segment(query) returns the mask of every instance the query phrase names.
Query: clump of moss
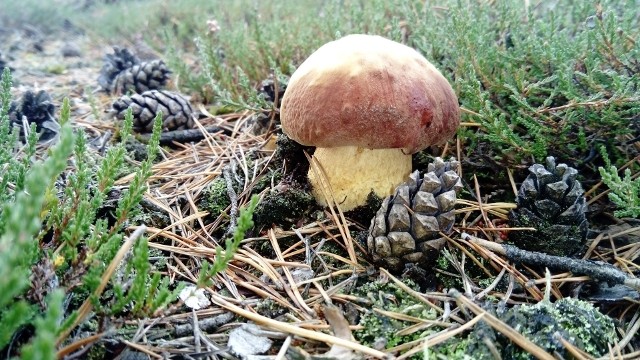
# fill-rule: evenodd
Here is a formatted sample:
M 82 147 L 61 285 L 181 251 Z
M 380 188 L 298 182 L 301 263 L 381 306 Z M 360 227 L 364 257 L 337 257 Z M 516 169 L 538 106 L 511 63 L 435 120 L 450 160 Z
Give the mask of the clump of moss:
M 499 318 L 525 337 L 549 353 L 555 354 L 564 359 L 574 359 L 559 340 L 559 336 L 571 343 L 585 352 L 595 357 L 603 356 L 608 350 L 608 345 L 616 342 L 615 328 L 612 319 L 601 313 L 589 303 L 578 299 L 570 298 L 565 298 L 552 303 L 546 300 L 534 305 L 523 305 L 512 308 L 502 314 L 496 314 Z M 482 322 L 477 324 L 473 331 L 462 341 L 451 340 L 437 346 L 433 349 L 429 359 L 441 359 L 443 355 L 448 359 L 466 359 L 463 354 L 474 353 L 474 359 L 494 359 L 485 343 L 485 339 L 489 340 L 504 359 L 525 360 L 532 360 L 534 357 L 486 324 Z M 493 309 L 489 308 L 489 312 L 496 313 Z M 462 346 L 465 351 L 460 351 Z
M 131 137 L 126 140 L 125 147 L 128 153 L 134 160 L 139 161 L 143 161 L 147 159 L 147 145 L 133 137 Z
M 490 354 L 486 354 L 481 352 L 473 352 L 473 356 L 469 355 L 471 353 L 469 350 L 469 339 L 460 340 L 455 338 L 451 338 L 433 348 L 425 348 L 423 352 L 425 360 L 450 360 L 448 359 L 457 360 L 494 360 L 494 357 Z M 489 359 L 486 355 L 491 355 Z
M 257 312 L 259 314 L 272 319 L 275 319 L 283 315 L 288 312 L 288 310 L 275 301 L 271 299 L 267 298 L 257 303 L 254 308 Z
M 204 209 L 209 212 L 211 216 L 216 217 L 230 205 L 230 200 L 228 195 L 226 182 L 222 176 L 219 176 L 208 185 L 203 191 L 200 202 L 200 206 Z
M 360 318 L 359 323 L 363 328 L 354 332 L 355 339 L 364 345 L 376 348 L 388 348 L 423 337 L 437 330 L 433 329 L 408 335 L 398 336 L 397 332 L 407 327 L 410 323 L 387 317 L 372 310 L 375 308 L 387 311 L 401 313 L 420 318 L 434 320 L 437 315 L 433 310 L 392 282 L 378 279 L 379 280 L 367 282 L 356 289 L 353 294 L 369 301 L 368 310 Z M 418 285 L 410 279 L 402 279 L 403 283 L 417 291 Z
M 283 134 L 278 134 L 276 141 L 277 149 L 275 155 L 275 160 L 276 164 L 282 164 L 286 170 L 287 175 L 291 176 L 293 180 L 302 183 L 306 183 L 307 179 L 307 175 L 309 168 L 309 163 L 304 153 L 306 153 L 311 156 L 316 148 L 301 145 Z
M 260 193 L 267 188 L 272 186 L 274 184 L 279 184 L 282 180 L 283 176 L 281 168 L 276 168 L 274 169 L 270 169 L 262 176 L 256 181 L 252 189 L 252 193 L 256 194 Z
M 366 200 L 365 204 L 357 207 L 350 211 L 348 211 L 345 215 L 351 219 L 359 223 L 365 227 L 368 227 L 370 224 L 372 219 L 382 204 L 383 199 L 375 194 L 374 192 L 370 192 Z
M 570 354 L 559 341 L 554 334 L 558 334 L 563 338 L 589 354 L 598 357 L 607 353 L 609 344 L 613 344 L 616 340 L 615 328 L 612 319 L 602 314 L 590 303 L 575 298 L 564 298 L 554 303 L 543 301 L 535 305 L 525 305 L 514 308 L 507 312 L 504 321 L 530 340 L 551 353 L 558 353 L 564 358 L 571 358 Z M 521 359 L 534 359 L 531 355 L 522 353 L 521 349 L 516 345 L 501 339 L 504 344 L 504 353 L 513 355 L 506 358 Z
M 282 185 L 274 188 L 264 197 L 258 206 L 254 214 L 254 220 L 257 228 L 265 226 L 269 227 L 275 224 L 284 227 L 289 227 L 299 221 L 315 207 L 315 201 L 312 195 L 308 192 L 294 185 Z
M 171 224 L 171 219 L 167 213 L 163 210 L 154 206 L 149 206 L 137 205 L 135 209 L 131 218 L 130 222 L 135 224 L 140 223 L 146 224 L 146 225 L 161 229 L 166 227 Z

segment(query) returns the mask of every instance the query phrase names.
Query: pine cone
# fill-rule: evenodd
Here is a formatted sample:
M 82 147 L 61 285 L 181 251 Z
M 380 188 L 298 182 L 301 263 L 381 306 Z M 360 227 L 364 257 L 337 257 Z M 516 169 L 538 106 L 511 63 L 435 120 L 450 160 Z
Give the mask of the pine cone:
M 161 90 L 151 90 L 140 94 L 135 94 L 131 96 L 124 95 L 114 102 L 112 106 L 115 112 L 115 116 L 120 119 L 124 119 L 126 111 L 131 106 L 134 119 L 133 124 L 134 130 L 141 132 L 151 132 L 153 129 L 153 121 L 158 111 L 162 111 L 163 117 L 163 129 L 168 131 L 186 129 L 194 127 L 193 114 L 193 110 L 188 100 L 178 93 Z
M 144 62 L 135 65 L 128 69 L 124 70 L 118 74 L 113 81 L 111 88 L 111 92 L 118 94 L 137 93 L 139 94 L 149 90 L 159 90 L 165 86 L 169 78 L 170 71 L 162 60 L 157 59 L 150 61 Z
M 49 94 L 46 91 L 42 90 L 37 93 L 30 91 L 25 92 L 19 102 L 12 102 L 9 109 L 9 118 L 13 125 L 18 127 L 20 132 L 20 138 L 24 140 L 24 134 L 23 117 L 26 118 L 27 122 L 36 124 L 36 132 L 40 134 L 39 141 L 47 141 L 55 137 L 59 133 L 60 126 L 55 117 L 55 107 Z
M 113 92 L 113 83 L 118 74 L 127 69 L 129 69 L 136 65 L 140 64 L 140 60 L 127 49 L 125 48 L 113 47 L 114 53 L 106 55 L 104 60 L 105 62 L 101 69 L 98 81 L 99 85 L 105 90 L 109 92 Z
M 367 248 L 375 264 L 396 273 L 402 271 L 408 263 L 412 263 L 423 269 L 431 269 L 445 240 L 439 236 L 439 232 L 447 233 L 451 231 L 455 220 L 454 208 L 458 193 L 463 186 L 457 173 L 460 163 L 453 159 L 447 162 L 437 157 L 433 163 L 428 165 L 428 171 L 421 180 L 418 170 L 411 174 L 408 182 L 397 187 L 394 195 L 385 199 L 382 205 L 372 220 L 367 241 Z
M 564 164 L 556 165 L 554 157 L 547 157 L 546 162 L 546 167 L 540 164 L 535 164 L 529 167 L 529 174 L 520 187 L 516 201 L 517 208 L 509 212 L 510 227 L 533 227 L 538 231 L 514 231 L 509 234 L 509 241 L 523 249 L 561 256 L 572 255 L 578 252 L 585 244 L 588 227 L 585 213 L 587 206 L 581 184 L 576 180 L 577 170 Z

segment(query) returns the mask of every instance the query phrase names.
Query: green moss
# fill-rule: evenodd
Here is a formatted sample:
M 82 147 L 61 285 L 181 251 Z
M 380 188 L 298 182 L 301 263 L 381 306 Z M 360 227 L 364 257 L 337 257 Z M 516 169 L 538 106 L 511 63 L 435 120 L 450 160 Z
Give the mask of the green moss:
M 380 207 L 382 203 L 383 199 L 378 196 L 373 192 L 370 192 L 368 196 L 364 205 L 359 206 L 352 210 L 347 212 L 345 215 L 351 219 L 361 224 L 366 228 L 368 228 L 370 224 L 372 219 Z
M 275 319 L 284 314 L 288 312 L 288 309 L 284 308 L 278 303 L 272 300 L 267 298 L 257 303 L 254 308 L 258 313 L 258 314 L 262 315 L 271 319 Z
M 442 343 L 435 347 L 426 349 L 423 352 L 425 360 L 447 360 L 451 359 L 458 360 L 481 360 L 483 356 L 476 352 L 473 353 L 473 357 L 469 355 L 468 346 L 468 339 L 460 340 L 453 338 L 455 339 L 450 339 Z M 493 356 L 489 359 L 493 360 Z
M 253 185 L 252 193 L 256 193 L 256 194 L 261 192 L 265 189 L 272 186 L 272 185 L 280 183 L 283 177 L 282 171 L 279 167 L 275 169 L 269 169 L 265 175 L 259 178 L 257 182 Z
M 603 356 L 608 350 L 608 346 L 614 344 L 617 340 L 613 320 L 604 315 L 589 303 L 581 300 L 570 298 L 565 298 L 552 303 L 545 301 L 532 305 L 523 305 L 512 308 L 502 314 L 496 312 L 492 305 L 485 306 L 486 310 L 494 314 L 525 337 L 549 353 L 555 354 L 564 359 L 574 359 L 571 355 L 557 338 L 557 334 L 582 350 L 595 357 Z M 494 359 L 485 343 L 486 338 L 493 344 L 503 359 L 526 360 L 534 360 L 533 356 L 523 350 L 503 335 L 494 331 L 487 323 L 479 322 L 465 339 L 452 339 L 435 347 L 429 359 L 467 359 L 464 354 L 473 353 L 475 359 Z
M 400 321 L 380 314 L 371 310 L 375 308 L 393 312 L 401 313 L 415 317 L 433 320 L 438 315 L 429 307 L 403 290 L 394 283 L 387 280 L 377 280 L 368 282 L 360 286 L 354 291 L 354 295 L 367 299 L 370 303 L 365 313 L 361 316 L 359 324 L 364 328 L 353 333 L 356 340 L 367 346 L 378 346 L 383 343 L 385 348 L 390 348 L 428 335 L 438 330 L 432 329 L 398 337 L 397 332 L 412 324 L 408 322 Z M 417 290 L 418 284 L 405 278 L 403 282 L 408 286 Z
M 136 224 L 145 224 L 149 226 L 161 229 L 166 227 L 171 224 L 171 220 L 168 214 L 164 211 L 160 209 L 152 209 L 138 205 L 137 205 L 131 217 L 130 222 Z
M 282 185 L 284 186 L 274 188 L 263 198 L 255 212 L 254 217 L 257 229 L 263 226 L 271 227 L 274 224 L 284 227 L 289 227 L 299 221 L 315 207 L 315 201 L 312 195 L 308 192 L 293 186 Z
M 569 353 L 554 335 L 559 334 L 563 338 L 589 354 L 596 357 L 603 356 L 608 350 L 608 345 L 617 342 L 613 320 L 601 313 L 589 303 L 581 300 L 570 298 L 565 298 L 553 303 L 543 301 L 535 305 L 525 305 L 514 308 L 507 312 L 504 321 L 530 340 L 551 353 L 558 353 L 564 358 L 572 358 Z M 522 353 L 521 349 L 516 345 L 510 342 L 506 343 L 503 338 L 502 342 L 505 343 L 504 352 L 508 358 L 527 360 L 534 358 L 530 355 Z
M 227 191 L 227 186 L 223 177 L 218 177 L 211 182 L 203 192 L 201 198 L 200 206 L 204 209 L 209 212 L 212 217 L 216 217 L 230 205 L 230 200 Z

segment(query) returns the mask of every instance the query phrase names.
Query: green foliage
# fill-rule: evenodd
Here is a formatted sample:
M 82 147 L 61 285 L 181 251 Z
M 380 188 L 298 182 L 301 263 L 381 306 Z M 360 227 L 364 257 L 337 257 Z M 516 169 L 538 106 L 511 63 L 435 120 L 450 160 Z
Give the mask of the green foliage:
M 259 202 L 259 196 L 253 195 L 248 205 L 240 210 L 240 214 L 232 237 L 225 240 L 225 250 L 220 246 L 215 247 L 217 255 L 213 264 L 210 264 L 207 260 L 203 261 L 198 278 L 197 283 L 197 288 L 202 288 L 212 285 L 213 277 L 220 272 L 225 270 L 228 264 L 233 258 L 241 242 L 244 238 L 247 231 L 251 229 L 254 225 L 252 217 L 255 210 Z
M 361 316 L 359 324 L 363 328 L 354 332 L 356 340 L 366 346 L 374 346 L 381 341 L 386 341 L 385 348 L 389 348 L 421 338 L 437 331 L 433 329 L 400 336 L 395 333 L 413 324 L 412 323 L 399 320 L 377 313 L 372 309 L 380 309 L 386 311 L 394 312 L 423 319 L 434 320 L 437 315 L 433 309 L 427 306 L 395 284 L 387 280 L 377 280 L 368 282 L 360 286 L 355 290 L 354 294 L 369 301 L 366 312 Z M 402 281 L 409 287 L 417 288 L 417 285 L 410 280 L 406 279 Z
M 546 300 L 533 305 L 522 305 L 516 306 L 497 316 L 523 336 L 551 354 L 556 354 L 562 358 L 573 358 L 557 337 L 561 337 L 592 356 L 599 357 L 607 353 L 610 345 L 615 343 L 617 339 L 613 320 L 600 312 L 591 303 L 573 298 L 564 298 L 552 303 Z M 487 324 L 481 321 L 474 328 L 464 339 L 454 338 L 430 350 L 429 359 L 466 359 L 465 354 L 474 354 L 474 359 L 485 359 L 489 360 L 495 358 L 490 349 L 485 345 L 485 341 L 490 341 L 503 359 L 526 360 L 534 359 L 532 355 L 523 351 L 520 347 L 501 334 L 496 332 Z M 487 304 L 488 311 L 495 312 L 491 304 Z
M 98 3 L 70 18 L 74 23 L 104 37 L 144 35 L 145 39 L 167 51 L 169 62 L 179 86 L 199 95 L 206 102 L 214 101 L 225 109 L 271 110 L 272 105 L 254 90 L 260 82 L 271 74 L 283 79 L 318 47 L 342 34 L 361 33 L 377 34 L 405 43 L 423 53 L 451 81 L 464 109 L 463 121 L 475 123 L 479 126 L 461 129 L 469 153 L 489 150 L 485 157 L 519 163 L 525 157 L 541 160 L 548 155 L 554 155 L 565 161 L 583 159 L 601 143 L 612 153 L 622 137 L 632 131 L 628 124 L 640 110 L 640 89 L 637 85 L 640 74 L 640 42 L 634 40 L 639 36 L 640 27 L 635 2 L 570 0 L 532 6 L 526 1 L 513 0 L 478 4 L 453 0 L 444 0 L 435 5 L 416 0 L 388 2 L 384 1 L 329 0 L 320 3 L 310 0 L 284 2 L 243 0 L 224 4 L 186 0 L 167 3 L 156 0 L 142 0 L 133 2 Z M 122 23 L 120 16 L 124 12 L 141 14 L 139 21 Z M 617 153 L 612 159 L 615 164 L 623 163 L 625 155 Z M 216 21 L 217 28 L 208 25 L 208 21 Z
M 59 323 L 62 318 L 63 308 L 64 293 L 60 288 L 51 294 L 48 303 L 48 308 L 45 314 L 34 321 L 36 331 L 36 335 L 32 341 L 22 349 L 22 359 L 54 359 L 53 355 L 56 351 L 57 331 L 59 328 Z
M 31 124 L 24 148 L 22 156 L 17 158 L 14 153 L 15 153 L 18 136 L 18 130 L 13 128 L 9 121 L 8 114 L 11 102 L 10 91 L 12 84 L 11 74 L 8 68 L 4 68 L 0 89 L 3 95 L 0 98 L 1 103 L 0 112 L 0 144 L 6 144 L 0 150 L 0 164 L 6 164 L 7 170 L 0 180 L 0 203 L 3 203 L 12 197 L 14 191 L 23 190 L 26 173 L 31 164 L 31 159 L 35 154 L 38 137 L 35 128 L 35 124 Z M 15 186 L 12 192 L 10 190 L 8 184 Z M 2 223 L 0 220 L 0 232 L 2 229 Z
M 541 159 L 549 152 L 565 158 L 582 158 L 598 142 L 613 144 L 617 136 L 628 133 L 628 119 L 640 109 L 640 90 L 636 86 L 640 69 L 630 56 L 639 52 L 640 48 L 626 40 L 626 35 L 637 34 L 637 19 L 622 14 L 624 5 L 618 2 L 602 1 L 600 11 L 594 2 L 560 2 L 550 7 L 525 8 L 525 2 L 505 1 L 492 6 L 455 6 L 447 17 L 434 11 L 425 13 L 421 21 L 431 26 L 416 29 L 414 46 L 431 59 L 455 82 L 455 87 L 463 106 L 471 111 L 464 119 L 482 125 L 478 131 L 464 133 L 476 142 L 490 143 L 496 158 L 518 160 L 525 156 Z M 621 30 L 617 33 L 611 29 L 616 27 Z
M 125 228 L 136 213 L 136 209 L 146 189 L 154 158 L 158 151 L 163 116 L 156 117 L 146 160 L 142 162 L 129 187 L 123 194 L 112 217 L 99 216 L 108 193 L 113 189 L 116 177 L 124 165 L 125 143 L 130 136 L 132 125 L 132 113 L 128 113 L 120 133 L 120 142 L 110 147 L 102 157 L 88 146 L 84 132 L 80 128 L 73 133 L 71 126 L 69 101 L 64 99 L 60 113 L 61 130 L 58 143 L 47 152 L 44 161 L 35 161 L 37 135 L 33 126 L 24 146 L 18 147 L 16 132 L 12 130 L 7 114 L 10 101 L 11 78 L 5 70 L 0 93 L 0 157 L 3 161 L 0 196 L 0 289 L 0 328 L 0 350 L 7 346 L 21 327 L 29 324 L 33 325 L 35 332 L 31 338 L 19 341 L 23 347 L 12 345 L 15 354 L 30 359 L 49 359 L 55 356 L 58 333 L 72 324 L 79 317 L 74 305 L 69 306 L 67 314 L 62 312 L 62 298 L 68 298 L 73 305 L 83 302 L 100 284 L 105 270 L 121 246 Z M 121 276 L 100 299 L 91 298 L 96 316 L 111 316 L 126 313 L 138 317 L 147 317 L 177 298 L 177 293 L 182 288 L 171 290 L 168 279 L 152 267 L 149 261 L 147 239 L 140 239 L 133 245 L 131 258 L 122 267 Z M 49 272 L 57 279 L 53 283 L 39 278 L 35 269 L 48 269 L 46 264 L 51 264 Z
M 27 165 L 26 161 L 10 161 L 4 164 L 3 181 L 12 186 L 3 187 L 3 201 L 0 205 L 0 286 L 3 290 L 0 294 L 0 326 L 3 330 L 0 334 L 0 348 L 4 348 L 11 339 L 14 332 L 21 326 L 31 321 L 39 310 L 21 297 L 30 285 L 31 268 L 42 255 L 35 237 L 41 227 L 41 211 L 49 186 L 65 168 L 67 159 L 73 148 L 73 138 L 70 125 L 62 126 L 59 143 L 50 152 L 48 157 L 45 161 Z M 10 87 L 9 73 L 5 71 L 2 82 L 2 108 L 0 120 L 0 149 L 13 149 L 16 139 L 15 135 L 6 136 L 9 125 L 5 111 Z M 46 329 L 49 320 L 37 320 L 37 333 L 33 351 L 37 353 L 48 345 L 48 333 L 56 329 Z M 60 308 L 60 302 L 52 301 L 49 305 L 51 310 L 50 316 L 55 316 L 56 308 Z M 9 181 L 21 181 L 20 191 L 11 191 L 7 188 L 18 189 L 16 185 Z
M 2 1 L 2 10 L 0 13 L 0 23 L 9 28 L 19 28 L 25 24 L 37 25 L 40 30 L 49 31 L 56 29 L 62 29 L 65 23 L 77 8 L 78 2 L 74 0 L 65 0 L 49 1 L 45 2 L 37 0 L 25 0 L 20 2 L 6 1 Z
M 618 169 L 612 165 L 608 157 L 604 151 L 601 151 L 607 167 L 599 167 L 599 171 L 603 182 L 610 188 L 609 199 L 618 206 L 619 210 L 614 211 L 617 217 L 636 217 L 640 216 L 640 177 L 632 177 L 631 169 L 627 168 L 624 173 L 624 177 L 620 177 L 618 173 Z

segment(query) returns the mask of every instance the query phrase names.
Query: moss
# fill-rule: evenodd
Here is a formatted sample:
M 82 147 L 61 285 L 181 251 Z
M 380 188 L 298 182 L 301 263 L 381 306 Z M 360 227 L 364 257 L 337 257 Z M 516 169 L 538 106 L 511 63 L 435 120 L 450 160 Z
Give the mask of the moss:
M 385 316 L 373 311 L 373 308 L 400 313 L 424 319 L 435 319 L 437 315 L 434 311 L 393 283 L 387 280 L 379 280 L 367 282 L 357 288 L 353 294 L 369 301 L 366 312 L 361 316 L 359 324 L 364 328 L 353 333 L 356 340 L 366 346 L 390 348 L 400 344 L 419 339 L 438 330 L 432 329 L 398 337 L 397 332 L 412 324 Z M 412 288 L 417 290 L 417 284 L 411 280 L 403 279 L 403 283 Z
M 473 357 L 469 355 L 468 346 L 468 339 L 460 340 L 454 338 L 446 341 L 432 348 L 424 349 L 424 360 L 446 360 L 450 359 L 459 360 L 479 360 L 484 357 L 479 352 L 473 352 Z M 493 356 L 489 359 L 493 360 Z
M 165 211 L 161 209 L 152 209 L 141 205 L 137 205 L 133 215 L 130 220 L 130 222 L 135 224 L 140 223 L 147 224 L 145 225 L 161 229 L 166 227 L 171 224 L 171 219 Z
M 304 153 L 306 153 L 311 156 L 316 148 L 312 147 L 304 146 L 292 140 L 283 134 L 278 134 L 276 141 L 277 149 L 275 155 L 276 164 L 282 164 L 286 170 L 286 174 L 291 176 L 293 180 L 302 184 L 307 183 L 307 175 L 309 168 L 309 163 Z
M 283 186 L 272 189 L 263 199 L 258 206 L 254 214 L 254 220 L 257 228 L 265 226 L 269 227 L 276 224 L 285 228 L 295 224 L 311 211 L 315 206 L 315 201 L 312 195 L 308 192 L 295 186 L 291 186 L 283 185 Z
M 371 192 L 368 196 L 364 205 L 359 206 L 352 210 L 347 212 L 345 215 L 351 219 L 359 223 L 366 228 L 370 225 L 372 219 L 380 207 L 382 203 L 383 199 L 376 195 L 375 193 Z
M 523 305 L 514 307 L 503 313 L 497 313 L 492 305 L 486 305 L 485 309 L 499 318 L 525 337 L 549 353 L 557 354 L 559 358 L 568 359 L 574 359 L 557 338 L 556 334 L 592 356 L 599 357 L 607 353 L 609 345 L 613 344 L 617 341 L 613 320 L 604 315 L 589 303 L 581 300 L 570 298 L 565 298 L 553 303 L 543 301 L 534 305 Z M 503 359 L 526 360 L 535 359 L 532 355 L 526 352 L 503 335 L 494 331 L 489 325 L 483 322 L 479 322 L 464 340 L 454 338 L 432 349 L 433 353 L 428 359 L 467 359 L 464 354 L 473 353 L 475 359 L 494 359 L 485 343 L 485 339 L 493 344 Z M 438 357 L 439 354 L 446 357 Z
M 126 140 L 125 147 L 130 156 L 135 160 L 141 162 L 147 159 L 147 154 L 148 148 L 146 144 L 138 140 L 134 137 L 131 137 Z
M 256 304 L 254 308 L 258 314 L 262 315 L 271 319 L 275 319 L 279 317 L 288 312 L 288 309 L 284 308 L 279 304 L 271 299 L 264 299 Z
M 504 321 L 534 343 L 551 353 L 558 353 L 564 358 L 572 358 L 569 353 L 554 335 L 559 334 L 563 338 L 589 354 L 596 357 L 603 356 L 608 350 L 608 345 L 616 342 L 615 328 L 612 320 L 601 313 L 589 303 L 581 300 L 570 298 L 565 298 L 553 303 L 543 301 L 535 305 L 525 305 L 513 308 L 507 312 Z M 516 345 L 502 340 L 505 344 L 503 352 L 507 358 L 520 359 L 524 360 L 533 359 L 532 355 L 522 353 L 521 349 Z
M 230 200 L 227 191 L 227 186 L 223 177 L 217 177 L 204 189 L 201 197 L 200 206 L 204 209 L 209 212 L 212 217 L 216 217 L 230 205 Z
M 104 343 L 99 342 L 90 347 L 90 348 L 86 354 L 86 359 L 91 360 L 95 360 L 106 359 L 108 356 L 108 351 Z
M 272 184 L 278 184 L 282 180 L 283 176 L 282 171 L 279 167 L 275 169 L 269 169 L 265 175 L 259 178 L 253 186 L 252 193 L 260 193 L 267 188 L 272 186 Z

